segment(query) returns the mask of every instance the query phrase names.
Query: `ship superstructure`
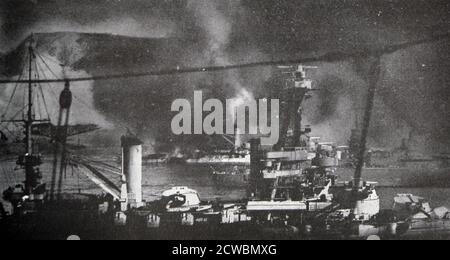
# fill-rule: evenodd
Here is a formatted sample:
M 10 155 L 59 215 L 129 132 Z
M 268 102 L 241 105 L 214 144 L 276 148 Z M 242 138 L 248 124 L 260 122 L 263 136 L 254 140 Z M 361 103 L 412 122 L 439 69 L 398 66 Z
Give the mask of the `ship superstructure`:
M 302 176 L 306 170 L 313 166 L 322 169 L 331 169 L 337 167 L 339 163 L 337 147 L 334 143 L 321 142 L 321 138 L 310 136 L 312 130 L 311 126 L 307 125 L 303 126 L 302 122 L 304 102 L 311 97 L 311 91 L 318 90 L 313 88 L 313 80 L 307 76 L 307 72 L 314 69 L 318 69 L 318 67 L 299 65 L 294 66 L 278 66 L 279 73 L 283 80 L 281 91 L 280 127 L 281 129 L 279 142 L 272 147 L 265 149 L 261 160 L 264 160 L 261 171 L 265 180 L 272 182 L 281 177 Z M 250 171 L 243 171 L 239 166 L 235 169 L 224 171 L 214 170 L 213 174 L 218 185 L 227 185 L 238 186 L 249 182 Z M 245 157 L 243 157 L 249 166 L 251 157 L 249 148 L 247 148 Z M 229 159 L 217 157 L 216 159 L 223 162 L 228 162 Z M 207 160 L 203 161 L 216 161 L 211 159 Z M 241 159 L 234 159 L 237 162 Z

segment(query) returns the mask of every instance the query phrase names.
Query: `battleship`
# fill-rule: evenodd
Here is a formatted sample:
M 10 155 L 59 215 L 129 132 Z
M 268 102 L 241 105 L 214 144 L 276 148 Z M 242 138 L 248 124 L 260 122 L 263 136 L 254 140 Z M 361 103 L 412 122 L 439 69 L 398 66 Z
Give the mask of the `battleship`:
M 308 77 L 307 70 L 318 69 L 318 67 L 306 66 L 301 65 L 299 66 L 282 66 L 278 67 L 285 80 L 282 87 L 281 112 L 281 136 L 277 144 L 273 147 L 266 149 L 264 157 L 265 161 L 265 166 L 263 170 L 264 179 L 269 179 L 274 180 L 280 177 L 302 175 L 304 171 L 313 166 L 323 168 L 336 168 L 339 164 L 338 148 L 332 143 L 321 142 L 321 137 L 313 137 L 309 135 L 312 131 L 311 126 L 307 125 L 303 127 L 302 122 L 304 102 L 311 97 L 310 92 L 318 90 L 313 88 L 313 80 Z M 213 169 L 213 175 L 216 181 L 225 185 L 238 186 L 247 185 L 249 181 L 250 170 L 246 170 L 241 167 L 237 167 L 223 171 Z M 250 153 L 249 153 L 248 163 L 250 166 Z
M 20 124 L 25 134 L 23 142 L 26 149 L 16 162 L 18 167 L 24 171 L 25 181 L 9 188 L 3 194 L 0 224 L 3 239 L 65 239 L 71 237 L 86 239 L 306 239 L 358 239 L 445 238 L 450 232 L 450 211 L 443 207 L 432 209 L 424 199 L 410 194 L 399 194 L 394 200 L 397 207 L 392 210 L 381 210 L 380 197 L 376 189 L 376 183 L 364 181 L 362 174 L 366 155 L 367 138 L 376 89 L 378 85 L 382 56 L 422 43 L 447 39 L 447 35 L 421 41 L 391 46 L 378 50 L 347 54 L 333 53 L 319 57 L 277 62 L 261 62 L 249 64 L 214 67 L 181 68 L 122 75 L 111 75 L 81 78 L 41 79 L 34 72 L 39 55 L 36 51 L 34 36 L 27 39 L 27 79 L 0 80 L 0 84 L 26 84 L 27 104 L 22 119 L 9 121 Z M 254 66 L 275 66 L 287 64 L 308 64 L 321 61 L 333 62 L 353 58 L 366 58 L 371 67 L 367 70 L 369 88 L 354 177 L 351 182 L 339 184 L 333 168 L 337 165 L 328 148 L 318 149 L 310 166 L 304 166 L 304 161 L 309 161 L 308 151 L 289 148 L 284 137 L 268 152 L 263 150 L 260 139 L 251 139 L 250 144 L 250 170 L 247 199 L 240 201 L 203 201 L 197 191 L 185 186 L 179 186 L 163 192 L 158 201 L 146 202 L 143 198 L 142 167 L 143 163 L 142 141 L 131 131 L 121 138 L 122 161 L 120 169 L 88 157 L 68 153 L 69 119 L 72 99 L 71 82 L 149 76 L 172 75 L 183 73 L 218 71 Z M 36 133 L 33 129 L 36 124 L 49 120 L 36 118 L 34 91 L 40 83 L 64 84 L 64 88 L 60 95 L 58 123 L 51 138 L 54 146 L 53 170 L 42 172 L 43 156 L 37 152 L 33 138 Z M 68 165 L 81 169 L 97 185 L 103 190 L 103 194 L 64 193 L 62 186 Z M 282 131 L 286 133 L 291 118 L 296 124 L 294 137 L 302 133 L 301 120 L 296 120 L 300 114 L 295 112 L 308 90 L 300 85 L 295 84 L 289 91 L 289 101 L 283 105 L 294 111 L 294 116 L 282 120 Z M 119 187 L 106 176 L 106 170 L 120 177 Z M 43 182 L 43 175 L 51 175 L 49 186 Z M 81 132 L 94 129 L 83 125 Z M 297 166 L 297 174 L 288 173 Z M 287 171 L 282 170 L 283 165 L 292 168 Z

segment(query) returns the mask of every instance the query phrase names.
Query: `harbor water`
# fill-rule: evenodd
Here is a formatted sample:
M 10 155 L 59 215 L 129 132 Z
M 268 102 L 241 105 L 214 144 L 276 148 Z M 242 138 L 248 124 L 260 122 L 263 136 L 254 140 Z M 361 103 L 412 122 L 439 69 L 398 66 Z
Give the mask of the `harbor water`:
M 227 201 L 244 200 L 246 196 L 246 189 L 242 185 L 236 186 L 215 182 L 212 173 L 213 169 L 208 166 L 174 165 L 161 165 L 157 166 L 143 166 L 143 194 L 145 200 L 150 201 L 158 199 L 162 192 L 176 186 L 185 186 L 197 190 L 203 200 L 208 201 L 218 200 Z M 395 195 L 402 193 L 409 193 L 426 198 L 434 207 L 443 206 L 450 208 L 450 169 L 428 171 L 399 169 L 365 169 L 364 174 L 365 180 L 379 183 L 377 190 L 381 198 L 381 208 L 387 209 L 392 207 Z M 69 193 L 75 193 L 102 194 L 103 192 L 78 169 L 69 167 L 65 175 L 63 190 Z M 3 161 L 0 165 L 0 190 L 4 190 L 9 186 L 24 179 L 23 171 L 15 169 L 15 164 L 11 161 L 7 162 Z M 338 181 L 351 181 L 353 174 L 353 169 L 338 169 Z M 49 183 L 51 179 L 51 163 L 47 162 L 40 168 L 44 175 L 44 181 Z M 105 173 L 107 177 L 119 187 L 120 183 L 120 176 L 112 173 Z

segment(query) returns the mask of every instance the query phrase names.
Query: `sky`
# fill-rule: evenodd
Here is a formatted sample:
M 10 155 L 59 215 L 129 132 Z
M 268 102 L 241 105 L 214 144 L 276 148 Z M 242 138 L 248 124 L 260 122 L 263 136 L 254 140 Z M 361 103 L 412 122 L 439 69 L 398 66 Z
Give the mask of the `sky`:
M 228 36 L 231 44 L 241 42 L 259 45 L 267 51 L 283 49 L 314 48 L 320 47 L 329 48 L 334 46 L 351 47 L 376 44 L 388 40 L 401 40 L 420 35 L 429 31 L 446 31 L 448 26 L 449 5 L 448 1 L 442 0 L 305 0 L 298 1 L 286 0 L 230 0 L 226 1 L 212 0 L 90 0 L 3 0 L 0 4 L 0 21 L 2 25 L 1 36 L 4 41 L 13 43 L 32 31 L 36 32 L 61 31 L 71 30 L 89 32 L 106 32 L 133 36 L 152 37 L 173 36 L 202 38 L 200 24 L 211 18 L 210 29 L 224 37 Z M 316 43 L 312 46 L 304 46 L 302 43 Z
M 249 61 L 291 58 L 303 55 L 321 54 L 338 50 L 348 52 L 382 47 L 388 45 L 421 39 L 430 35 L 449 32 L 450 4 L 447 0 L 210 0 L 3 0 L 0 4 L 0 52 L 11 50 L 31 32 L 53 32 L 68 31 L 88 33 L 104 33 L 145 38 L 176 38 L 180 45 L 189 47 L 180 58 L 182 63 L 193 65 L 222 65 Z M 446 142 L 445 137 L 450 135 L 449 114 L 448 42 L 417 46 L 383 58 L 383 83 L 378 97 L 372 135 L 374 145 L 385 146 L 396 146 L 400 138 L 412 131 L 423 139 L 432 138 L 436 143 Z M 354 111 L 360 108 L 365 92 L 365 85 L 358 70 L 359 63 L 354 61 L 330 64 L 317 64 L 322 68 L 314 74 L 318 85 L 327 90 L 315 96 L 306 110 L 308 122 L 315 126 L 319 133 L 344 143 L 348 136 L 348 125 L 354 121 Z M 252 95 L 269 82 L 274 70 L 263 71 L 229 72 L 225 75 L 200 77 L 196 75 L 186 79 L 193 85 L 207 84 L 232 85 L 236 99 Z M 108 112 L 95 97 L 94 89 L 94 105 L 108 117 Z M 384 129 L 394 124 L 395 130 Z

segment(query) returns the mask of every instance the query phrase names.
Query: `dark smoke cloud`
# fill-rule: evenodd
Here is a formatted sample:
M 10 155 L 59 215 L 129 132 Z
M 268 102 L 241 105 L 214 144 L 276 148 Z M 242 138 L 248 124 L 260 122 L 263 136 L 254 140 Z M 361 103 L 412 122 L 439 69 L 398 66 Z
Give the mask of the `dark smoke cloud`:
M 232 0 L 228 1 L 210 0 L 123 1 L 107 0 L 5 0 L 0 3 L 1 50 L 6 50 L 14 46 L 31 32 L 72 31 L 90 33 L 111 33 L 134 37 L 170 39 L 162 42 L 117 38 L 83 37 L 78 41 L 86 50 L 82 59 L 74 66 L 91 74 L 113 73 L 131 70 L 145 70 L 167 66 L 219 65 L 259 60 L 289 58 L 301 55 L 322 54 L 331 51 L 351 51 L 378 48 L 386 45 L 419 39 L 435 33 L 446 33 L 449 29 L 450 3 L 444 0 L 399 0 L 393 1 L 353 0 L 306 0 L 302 1 L 282 0 Z M 383 75 L 377 99 L 371 135 L 372 145 L 395 147 L 411 131 L 420 139 L 430 140 L 433 144 L 447 143 L 450 136 L 448 74 L 449 64 L 448 42 L 419 46 L 383 57 Z M 204 89 L 211 97 L 234 98 L 239 102 L 253 96 L 265 96 L 268 92 L 267 82 L 272 82 L 273 72 L 270 68 L 228 72 L 108 82 L 95 82 L 93 87 L 94 103 L 97 109 L 111 120 L 125 124 L 154 139 L 166 141 L 171 138 L 168 134 L 170 102 L 175 98 L 192 96 L 193 89 Z M 313 98 L 305 104 L 306 120 L 314 126 L 317 134 L 344 143 L 347 139 L 356 115 L 362 113 L 367 86 L 360 70 L 364 61 L 349 61 L 336 64 L 316 64 L 321 68 L 312 75 L 322 91 L 315 93 Z

